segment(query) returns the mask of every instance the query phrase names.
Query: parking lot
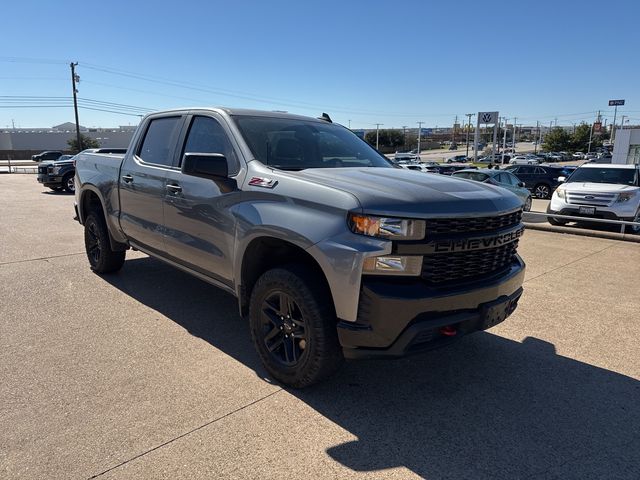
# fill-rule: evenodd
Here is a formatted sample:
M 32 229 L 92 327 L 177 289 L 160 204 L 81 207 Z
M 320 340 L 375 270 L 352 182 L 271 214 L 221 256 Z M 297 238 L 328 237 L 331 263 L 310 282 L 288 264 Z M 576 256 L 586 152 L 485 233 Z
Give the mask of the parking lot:
M 640 244 L 539 231 L 526 231 L 519 250 L 527 264 L 526 291 L 515 314 L 493 330 L 466 337 L 452 347 L 401 360 L 350 362 L 337 376 L 316 387 L 301 391 L 283 389 L 269 381 L 251 344 L 247 325 L 238 315 L 235 299 L 211 286 L 137 252 L 129 252 L 124 268 L 117 274 L 101 277 L 91 272 L 84 253 L 82 228 L 73 220 L 73 196 L 43 189 L 32 175 L 0 175 L 0 478 L 307 478 L 640 479 L 640 354 Z

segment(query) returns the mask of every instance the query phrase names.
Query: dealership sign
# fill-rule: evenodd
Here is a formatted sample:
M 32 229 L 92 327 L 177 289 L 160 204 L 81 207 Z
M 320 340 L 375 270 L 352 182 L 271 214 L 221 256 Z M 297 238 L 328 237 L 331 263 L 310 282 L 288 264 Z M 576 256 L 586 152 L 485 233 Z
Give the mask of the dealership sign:
M 625 104 L 625 100 L 623 99 L 619 99 L 621 100 L 609 100 L 609 106 L 622 106 Z

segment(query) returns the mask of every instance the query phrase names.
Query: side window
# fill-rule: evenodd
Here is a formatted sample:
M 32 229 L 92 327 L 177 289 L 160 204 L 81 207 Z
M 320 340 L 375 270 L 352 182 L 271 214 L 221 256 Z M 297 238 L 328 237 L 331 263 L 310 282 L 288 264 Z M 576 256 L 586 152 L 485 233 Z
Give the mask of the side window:
M 544 169 L 540 167 L 536 167 L 535 170 L 535 174 L 539 174 L 543 175 L 547 173 Z
M 519 186 L 517 185 L 521 182 L 520 181 L 518 178 L 511 174 L 504 174 L 506 175 L 508 179 L 508 183 L 509 183 L 514 186 Z
M 158 165 L 171 166 L 173 162 L 172 154 L 173 150 L 181 124 L 182 117 L 164 117 L 151 120 L 143 141 L 137 154 L 144 162 Z
M 237 157 L 230 141 L 226 133 L 218 121 L 210 117 L 197 116 L 193 118 L 186 140 L 182 154 L 187 153 L 219 153 L 224 155 L 229 162 L 231 174 L 237 172 L 239 163 Z
M 506 173 L 500 173 L 495 177 L 498 183 L 505 184 L 509 184 L 508 179 L 508 177 Z

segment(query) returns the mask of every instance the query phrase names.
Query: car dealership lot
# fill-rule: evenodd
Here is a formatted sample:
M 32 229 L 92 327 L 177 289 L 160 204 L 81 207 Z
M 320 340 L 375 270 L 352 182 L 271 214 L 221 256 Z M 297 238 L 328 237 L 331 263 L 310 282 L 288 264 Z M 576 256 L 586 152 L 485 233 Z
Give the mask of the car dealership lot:
M 0 478 L 302 478 L 640 478 L 640 405 L 640 360 L 637 347 L 640 336 L 640 244 L 536 231 L 527 231 L 519 249 L 528 265 L 524 296 L 516 313 L 497 328 L 468 337 L 453 347 L 402 360 L 354 362 L 326 383 L 304 391 L 287 391 L 268 381 L 251 344 L 247 326 L 238 316 L 234 298 L 140 253 L 131 252 L 121 273 L 103 277 L 91 273 L 84 255 L 82 229 L 73 219 L 73 197 L 41 188 L 32 175 L 0 175 L 0 465 Z

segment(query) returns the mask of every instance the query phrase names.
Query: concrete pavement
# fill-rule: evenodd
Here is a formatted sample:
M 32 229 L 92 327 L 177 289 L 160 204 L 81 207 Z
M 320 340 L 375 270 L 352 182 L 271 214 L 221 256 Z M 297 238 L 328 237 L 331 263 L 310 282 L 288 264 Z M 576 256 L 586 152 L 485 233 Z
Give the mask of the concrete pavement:
M 0 176 L 0 429 L 0 478 L 168 478 L 426 478 L 430 479 L 599 478 L 634 479 L 640 478 L 640 405 L 640 359 L 638 355 L 640 292 L 640 244 L 527 230 L 519 249 L 528 264 L 524 295 L 516 314 L 494 329 L 465 338 L 453 347 L 398 361 L 354 361 L 328 382 L 302 392 L 285 390 L 267 380 L 231 296 L 139 253 L 129 252 L 125 266 L 118 274 L 101 277 L 90 272 L 83 250 L 81 227 L 73 221 L 73 197 L 44 190 L 31 175 Z

